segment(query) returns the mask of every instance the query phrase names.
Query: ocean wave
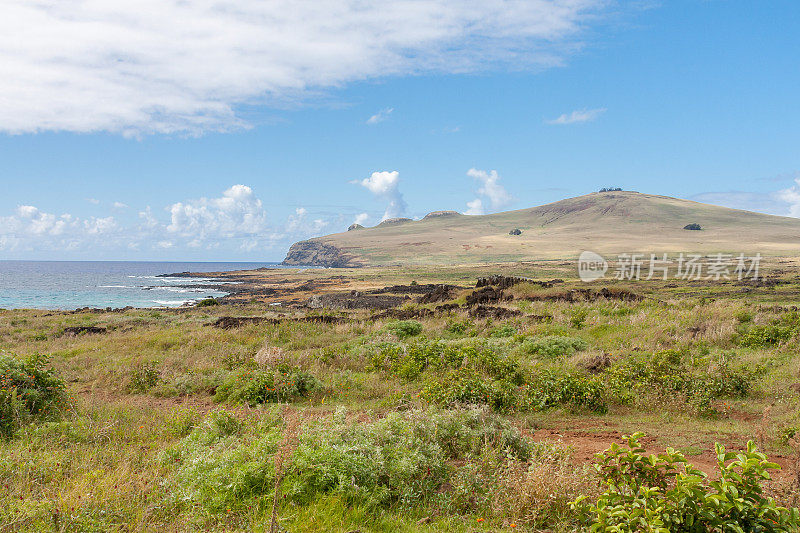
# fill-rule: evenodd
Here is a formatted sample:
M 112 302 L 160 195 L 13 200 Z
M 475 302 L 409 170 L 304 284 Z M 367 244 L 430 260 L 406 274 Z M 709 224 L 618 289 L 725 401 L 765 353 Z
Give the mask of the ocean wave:
M 184 300 L 153 300 L 154 303 L 161 305 L 181 305 L 185 303 L 193 301 L 192 299 L 188 299 Z

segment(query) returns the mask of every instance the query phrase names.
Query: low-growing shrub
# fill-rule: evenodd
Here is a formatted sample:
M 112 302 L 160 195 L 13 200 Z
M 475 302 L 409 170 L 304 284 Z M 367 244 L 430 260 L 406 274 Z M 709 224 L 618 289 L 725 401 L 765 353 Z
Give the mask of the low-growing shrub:
M 139 365 L 131 371 L 129 390 L 135 393 L 142 393 L 146 392 L 157 384 L 161 378 L 161 374 L 158 361 L 149 361 Z
M 346 411 L 339 409 L 330 423 L 317 424 L 301 435 L 283 490 L 287 497 L 298 502 L 308 502 L 318 495 L 332 493 L 342 496 L 350 503 L 376 507 L 398 506 L 413 507 L 429 502 L 438 496 L 456 468 L 454 462 L 474 459 L 490 446 L 517 460 L 528 460 L 532 446 L 507 422 L 483 409 L 451 411 L 426 410 L 390 414 L 384 419 L 369 423 L 354 424 L 347 420 Z
M 47 417 L 57 412 L 64 399 L 64 382 L 56 376 L 55 371 L 47 366 L 48 361 L 45 356 L 35 355 L 23 361 L 5 353 L 0 353 L 0 438 L 9 438 L 22 426 L 34 420 Z
M 214 298 L 205 298 L 207 299 L 203 299 L 196 302 L 196 307 L 206 307 L 219 305 L 219 302 Z
M 724 397 L 743 397 L 748 394 L 758 376 L 765 372 L 761 365 L 731 365 L 727 356 L 721 355 L 716 360 L 706 357 L 692 359 L 687 352 L 675 350 L 665 350 L 651 354 L 642 354 L 632 355 L 617 362 L 604 372 L 608 390 L 608 396 L 618 403 L 627 404 L 641 402 L 652 403 L 654 395 L 660 395 L 668 399 L 681 398 L 701 415 L 711 415 L 715 413 L 712 401 Z
M 214 400 L 218 402 L 243 403 L 253 406 L 260 404 L 274 402 L 289 402 L 306 396 L 322 389 L 322 384 L 316 377 L 298 368 L 282 364 L 272 369 L 241 369 L 231 373 L 225 381 L 216 388 Z
M 402 321 L 398 321 L 392 322 L 386 325 L 386 329 L 397 336 L 401 340 L 418 335 L 422 332 L 423 328 L 420 322 L 413 320 L 406 320 Z
M 555 336 L 551 336 L 530 340 L 523 343 L 522 348 L 524 352 L 544 358 L 552 358 L 568 356 L 576 352 L 586 349 L 588 345 L 583 339 L 575 337 Z
M 715 445 L 719 480 L 706 482 L 707 475 L 687 462 L 684 455 L 670 448 L 663 454 L 646 456 L 639 440 L 643 435 L 639 433 L 626 437 L 627 449 L 615 445 L 598 455 L 597 470 L 607 484 L 607 490 L 592 504 L 583 496 L 572 505 L 581 512 L 591 531 L 617 531 L 622 532 L 649 531 L 662 533 L 679 532 L 769 532 L 773 533 L 796 531 L 800 525 L 800 510 L 781 507 L 763 494 L 761 483 L 770 479 L 769 471 L 779 469 L 778 465 L 770 462 L 764 454 L 758 452 L 754 443 L 750 440 L 746 451 L 737 453 L 728 452 L 719 444 Z
M 170 508 L 176 511 L 195 514 L 200 522 L 238 510 L 247 509 L 255 505 L 263 511 L 269 503 L 265 495 L 272 492 L 274 484 L 274 467 L 272 455 L 276 450 L 280 435 L 277 418 L 261 422 L 256 431 L 242 436 L 242 423 L 233 415 L 224 411 L 212 411 L 201 423 L 176 445 L 161 454 L 161 463 L 175 467 L 172 473 L 164 482 L 168 495 L 167 502 Z
M 742 346 L 754 348 L 769 347 L 785 342 L 796 336 L 800 330 L 800 314 L 796 313 L 788 313 L 774 320 L 771 323 L 762 325 L 753 325 L 739 334 L 737 339 L 738 343 Z
M 490 332 L 489 336 L 495 338 L 501 338 L 512 337 L 516 335 L 517 331 L 514 327 L 508 324 L 503 325 L 495 328 Z
M 461 321 L 449 320 L 447 323 L 445 330 L 451 333 L 458 335 L 464 335 L 473 325 L 470 321 L 466 320 Z

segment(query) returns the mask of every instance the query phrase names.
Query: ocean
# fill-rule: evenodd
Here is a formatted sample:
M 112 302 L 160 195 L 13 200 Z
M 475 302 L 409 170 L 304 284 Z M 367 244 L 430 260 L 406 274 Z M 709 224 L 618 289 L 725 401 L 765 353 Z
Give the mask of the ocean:
M 205 298 L 222 296 L 227 293 L 217 290 L 215 281 L 203 278 L 158 277 L 158 275 L 185 272 L 211 272 L 253 269 L 263 267 L 280 268 L 278 263 L 211 262 L 52 261 L 0 261 L 0 308 L 8 309 L 25 308 L 68 310 L 84 307 L 119 308 L 128 306 L 139 307 L 178 307 L 188 302 Z M 180 285 L 208 285 L 208 287 L 187 288 Z

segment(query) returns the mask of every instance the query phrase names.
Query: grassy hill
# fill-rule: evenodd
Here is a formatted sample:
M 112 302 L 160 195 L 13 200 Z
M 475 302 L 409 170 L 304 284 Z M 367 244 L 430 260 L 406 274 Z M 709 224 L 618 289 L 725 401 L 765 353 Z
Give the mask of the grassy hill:
M 577 257 L 582 250 L 591 250 L 602 254 L 676 252 L 716 253 L 721 252 L 772 255 L 800 255 L 800 219 L 744 211 L 664 196 L 623 191 L 588 194 L 537 207 L 482 216 L 469 216 L 451 212 L 436 212 L 418 221 L 403 219 L 384 222 L 372 228 L 360 228 L 296 243 L 289 251 L 285 263 L 339 266 L 406 264 L 462 264 L 540 259 L 569 259 Z M 698 224 L 703 228 L 699 231 L 682 229 L 689 224 Z M 509 235 L 513 229 L 522 230 L 520 235 Z

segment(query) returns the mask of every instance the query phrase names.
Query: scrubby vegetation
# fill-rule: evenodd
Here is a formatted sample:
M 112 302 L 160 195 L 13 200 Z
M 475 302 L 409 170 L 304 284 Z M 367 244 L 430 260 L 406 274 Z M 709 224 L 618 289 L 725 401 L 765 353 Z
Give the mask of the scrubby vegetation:
M 388 314 L 363 310 L 325 311 L 325 320 L 307 320 L 306 311 L 254 303 L 166 310 L 88 311 L 69 313 L 0 310 L 0 392 L 0 531 L 269 531 L 273 523 L 288 532 L 416 531 L 738 531 L 794 531 L 800 488 L 800 357 L 800 314 L 791 305 L 800 287 L 789 273 L 778 281 L 743 287 L 733 281 L 721 285 L 651 281 L 588 293 L 572 282 L 514 284 L 484 315 L 461 307 L 468 291 L 454 291 L 446 302 L 410 303 Z M 514 276 L 548 280 L 565 277 L 564 272 L 519 269 Z M 222 316 L 267 317 L 224 328 L 212 325 Z M 435 282 L 472 285 L 475 277 L 453 272 Z M 104 334 L 64 335 L 65 327 L 104 327 Z M 628 433 L 627 447 L 610 446 Z M 616 299 L 616 294 L 638 294 L 641 298 Z M 414 271 L 421 285 L 432 280 Z
M 64 392 L 64 382 L 56 376 L 52 368 L 48 368 L 46 358 L 37 354 L 21 360 L 6 353 L 0 353 L 0 438 L 10 438 L 23 426 L 35 420 L 41 420 L 51 417 L 60 411 L 67 409 Z

